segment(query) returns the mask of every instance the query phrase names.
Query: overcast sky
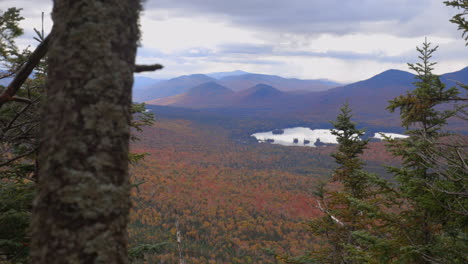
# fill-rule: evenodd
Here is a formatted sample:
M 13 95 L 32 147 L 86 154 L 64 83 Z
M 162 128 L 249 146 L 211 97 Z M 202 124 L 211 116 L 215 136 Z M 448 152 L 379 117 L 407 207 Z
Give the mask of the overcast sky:
M 440 46 L 434 58 L 438 63 L 436 73 L 455 71 L 468 66 L 468 53 L 457 27 L 448 21 L 457 10 L 445 6 L 442 0 L 234 0 L 147 0 L 141 21 L 143 35 L 137 58 L 138 63 L 163 63 L 165 70 L 146 75 L 156 78 L 168 78 L 188 74 L 239 70 L 307 79 L 325 78 L 341 82 L 351 82 L 368 78 L 387 69 L 407 70 L 406 62 L 417 62 L 416 46 L 421 44 L 426 36 L 430 42 Z M 0 10 L 15 6 L 23 8 L 25 36 L 18 42 L 21 46 L 36 45 L 32 39 L 34 27 L 39 28 L 41 11 L 45 12 L 46 19 L 45 24 L 46 32 L 53 25 L 50 16 L 52 0 L 0 0 Z

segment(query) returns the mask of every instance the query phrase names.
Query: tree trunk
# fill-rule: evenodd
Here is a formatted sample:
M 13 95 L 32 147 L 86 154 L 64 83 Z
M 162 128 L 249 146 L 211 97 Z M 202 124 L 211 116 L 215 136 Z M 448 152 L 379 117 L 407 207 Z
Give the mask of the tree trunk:
M 127 236 L 126 229 L 130 204 L 129 195 L 128 156 L 131 91 L 137 43 L 139 37 L 138 24 L 140 0 L 55 0 L 52 16 L 54 23 L 48 55 L 48 82 L 44 107 L 39 164 L 38 193 L 34 204 L 32 228 L 32 263 L 127 263 Z

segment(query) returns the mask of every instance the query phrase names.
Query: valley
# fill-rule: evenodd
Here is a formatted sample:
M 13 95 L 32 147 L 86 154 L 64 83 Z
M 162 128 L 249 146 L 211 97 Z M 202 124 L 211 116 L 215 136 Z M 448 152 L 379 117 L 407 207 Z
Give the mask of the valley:
M 132 144 L 133 152 L 148 154 L 142 162 L 132 168 L 133 181 L 141 184 L 133 190 L 133 207 L 129 229 L 131 245 L 166 243 L 159 251 L 146 255 L 147 260 L 159 263 L 174 263 L 178 261 L 178 245 L 183 248 L 184 259 L 189 263 L 281 263 L 273 257 L 272 252 L 289 255 L 303 255 L 308 246 L 317 242 L 306 230 L 306 222 L 323 215 L 318 209 L 314 194 L 321 182 L 328 182 L 336 165 L 330 155 L 337 150 L 336 139 L 330 133 L 331 123 L 342 103 L 348 101 L 355 112 L 353 119 L 358 122 L 358 127 L 368 129 L 364 138 L 372 139 L 363 155 L 366 170 L 393 182 L 392 178 L 383 166 L 399 165 L 400 160 L 389 153 L 379 133 L 384 132 L 388 136 L 396 138 L 404 137 L 397 113 L 389 114 L 385 108 L 388 100 L 399 95 L 411 86 L 413 75 L 405 72 L 391 70 L 364 81 L 318 92 L 284 91 L 264 83 L 249 83 L 250 88 L 233 90 L 207 76 L 196 75 L 183 77 L 184 86 L 178 86 L 178 94 L 147 101 L 146 109 L 156 115 L 156 121 L 153 126 L 145 128 L 139 136 L 141 140 Z M 466 80 L 468 68 L 443 78 L 455 78 Z M 466 133 L 468 129 L 455 123 L 450 128 Z M 177 244 L 177 232 L 181 237 L 181 244 Z M 293 147 L 298 145 L 315 147 Z M 188 81 L 195 77 L 195 82 Z M 336 188 L 332 183 L 329 188 Z
M 186 263 L 275 263 L 272 255 L 267 253 L 269 249 L 291 254 L 301 254 L 313 239 L 305 230 L 305 222 L 322 214 L 317 210 L 313 192 L 319 182 L 328 180 L 335 165 L 330 155 L 337 147 L 299 148 L 257 143 L 253 137 L 239 137 L 239 131 L 229 129 L 227 125 L 213 120 L 204 120 L 187 117 L 169 118 L 164 112 L 156 113 L 156 123 L 151 127 L 145 128 L 139 141 L 131 145 L 134 152 L 150 154 L 143 161 L 132 169 L 133 182 L 143 182 L 133 193 L 134 207 L 131 217 L 130 234 L 131 244 L 142 244 L 168 242 L 162 253 L 148 256 L 148 260 L 174 263 L 178 258 L 175 241 L 177 220 L 182 237 Z M 365 155 L 369 170 L 385 175 L 382 164 L 397 164 L 398 160 L 383 151 L 383 142 L 371 143 Z M 231 118 L 232 124 L 248 123 L 245 132 L 263 121 L 251 122 L 247 120 Z

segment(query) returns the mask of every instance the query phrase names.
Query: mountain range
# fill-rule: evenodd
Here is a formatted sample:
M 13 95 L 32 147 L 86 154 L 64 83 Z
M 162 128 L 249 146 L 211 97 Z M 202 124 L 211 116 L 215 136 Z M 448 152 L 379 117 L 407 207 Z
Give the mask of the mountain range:
M 272 86 L 282 91 L 295 92 L 301 93 L 315 91 L 321 91 L 342 85 L 332 81 L 323 79 L 319 80 L 303 80 L 292 78 L 284 78 L 279 76 L 273 75 L 258 74 L 241 71 L 235 71 L 233 72 L 226 72 L 207 74 L 198 74 L 186 75 L 167 80 L 155 82 L 150 85 L 142 84 L 145 80 L 140 77 L 136 77 L 133 95 L 133 100 L 137 102 L 142 102 L 180 94 L 187 92 L 192 88 L 201 84 L 209 82 L 215 82 L 228 88 L 234 91 L 238 91 L 253 87 L 258 84 L 264 84 Z
M 166 90 L 165 94 L 179 93 L 175 95 L 161 97 L 155 97 L 151 100 L 146 100 L 146 104 L 209 110 L 223 109 L 248 111 L 252 115 L 286 118 L 292 118 L 310 121 L 324 122 L 334 118 L 342 104 L 347 101 L 352 107 L 356 120 L 372 124 L 386 126 L 398 126 L 399 122 L 398 113 L 390 114 L 386 109 L 388 101 L 414 88 L 415 75 L 404 71 L 396 70 L 387 70 L 369 79 L 332 88 L 334 83 L 329 83 L 328 89 L 324 91 L 326 83 L 310 80 L 287 79 L 278 76 L 251 74 L 244 74 L 223 77 L 217 80 L 205 75 L 193 75 L 176 78 L 166 82 Z M 468 83 L 468 67 L 459 71 L 440 75 L 441 80 L 449 87 L 454 86 L 457 82 Z M 180 80 L 185 80 L 184 87 L 176 88 L 168 92 L 168 83 L 174 83 Z M 193 80 L 191 87 L 187 89 L 188 83 Z

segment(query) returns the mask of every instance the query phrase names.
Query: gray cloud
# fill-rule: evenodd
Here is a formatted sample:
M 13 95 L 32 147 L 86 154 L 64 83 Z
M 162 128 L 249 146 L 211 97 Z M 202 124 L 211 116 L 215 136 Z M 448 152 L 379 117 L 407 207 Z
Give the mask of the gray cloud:
M 237 26 L 247 27 L 267 32 L 299 34 L 306 34 L 310 35 L 324 33 L 338 34 L 363 33 L 387 33 L 395 35 L 408 37 L 431 36 L 441 36 L 460 37 L 454 25 L 448 22 L 451 16 L 457 11 L 452 8 L 445 7 L 441 0 L 287 0 L 239 0 L 233 1 L 211 0 L 146 0 L 145 5 L 145 14 L 154 19 L 160 20 L 169 19 L 173 17 L 208 17 L 217 18 Z M 37 19 L 43 10 L 49 18 L 52 4 L 52 0 L 0 0 L 0 10 L 13 6 L 22 7 L 24 16 L 33 19 Z M 162 15 L 157 12 L 163 10 L 169 13 Z
M 234 24 L 275 32 L 284 32 L 304 34 L 324 33 L 345 34 L 360 32 L 386 32 L 397 35 L 406 36 L 424 36 L 435 31 L 439 34 L 448 34 L 446 31 L 449 18 L 454 11 L 449 8 L 445 8 L 440 0 L 325 0 L 243 0 L 231 1 L 209 0 L 151 0 L 146 2 L 146 9 L 150 12 L 154 9 L 163 9 L 170 10 L 171 15 L 187 17 L 198 16 L 218 17 L 229 21 Z M 420 16 L 430 14 L 422 19 Z M 453 34 L 453 29 L 449 34 Z
M 138 50 L 138 56 L 177 60 L 180 63 L 184 63 L 193 58 L 198 58 L 204 61 L 231 63 L 262 64 L 277 64 L 275 60 L 266 60 L 261 58 L 268 57 L 272 58 L 277 57 L 303 57 L 330 58 L 351 61 L 361 61 L 365 60 L 386 63 L 392 63 L 405 64 L 409 62 L 417 61 L 417 54 L 416 50 L 407 51 L 397 56 L 393 56 L 387 55 L 382 52 L 372 53 L 361 53 L 350 51 L 332 51 L 318 52 L 295 50 L 283 50 L 277 49 L 274 45 L 260 44 L 229 43 L 218 46 L 216 51 L 200 47 L 194 47 L 188 50 L 184 50 L 171 54 L 155 49 L 143 47 Z M 455 43 L 447 44 L 440 46 L 438 51 L 435 55 L 434 60 L 437 61 L 443 59 L 455 59 L 460 58 L 460 54 L 464 54 L 466 47 L 461 43 L 457 42 Z
M 247 44 L 233 43 L 229 43 L 231 44 L 226 44 L 218 46 L 220 54 L 221 53 L 236 54 L 273 54 L 274 52 L 274 46 L 272 45 L 261 45 Z
M 414 50 L 395 56 L 389 56 L 383 47 L 381 53 L 365 53 L 353 49 L 352 45 L 346 48 L 349 43 L 341 43 L 346 51 L 331 50 L 320 52 L 306 51 L 307 47 L 312 47 L 319 34 L 355 35 L 386 34 L 402 37 L 448 37 L 458 40 L 441 46 L 434 59 L 443 62 L 461 64 L 468 58 L 464 44 L 456 27 L 447 20 L 457 11 L 444 5 L 442 0 L 239 0 L 234 1 L 222 0 L 146 0 L 144 18 L 161 21 L 177 18 L 200 19 L 248 30 L 263 44 L 248 44 L 248 40 L 238 39 L 232 42 L 205 47 L 190 41 L 176 51 L 162 51 L 152 47 L 142 46 L 138 51 L 139 59 L 147 63 L 160 62 L 167 66 L 163 74 L 178 75 L 182 72 L 196 72 L 208 65 L 247 65 L 254 69 L 262 69 L 266 72 L 279 73 L 292 67 L 295 71 L 300 71 L 305 66 L 288 61 L 303 57 L 316 62 L 315 58 L 324 58 L 315 66 L 306 66 L 317 68 L 309 72 L 325 72 L 321 63 L 329 57 L 344 62 L 341 67 L 349 67 L 354 62 L 359 71 L 343 70 L 331 77 L 353 79 L 357 77 L 344 75 L 372 70 L 379 65 L 400 65 L 417 60 L 417 54 Z M 32 27 L 40 28 L 40 14 L 43 10 L 46 15 L 46 32 L 51 27 L 50 13 L 52 9 L 52 0 L 0 0 L 0 11 L 12 6 L 24 8 L 23 15 L 26 19 L 22 25 L 25 29 L 25 36 L 19 40 L 23 46 L 34 45 Z M 188 22 L 186 30 L 191 30 L 191 26 Z M 184 32 L 174 32 L 174 34 L 184 34 Z
M 272 45 L 238 44 L 228 44 L 220 46 L 218 52 L 210 55 L 215 56 L 223 56 L 236 54 L 239 55 L 247 55 L 254 54 L 258 56 L 272 56 L 295 57 L 309 57 L 332 58 L 346 60 L 370 60 L 383 62 L 404 63 L 411 59 L 411 54 L 405 54 L 401 56 L 389 56 L 382 53 L 376 53 L 366 54 L 349 51 L 334 51 L 318 52 L 304 51 L 282 50 L 278 50 Z

